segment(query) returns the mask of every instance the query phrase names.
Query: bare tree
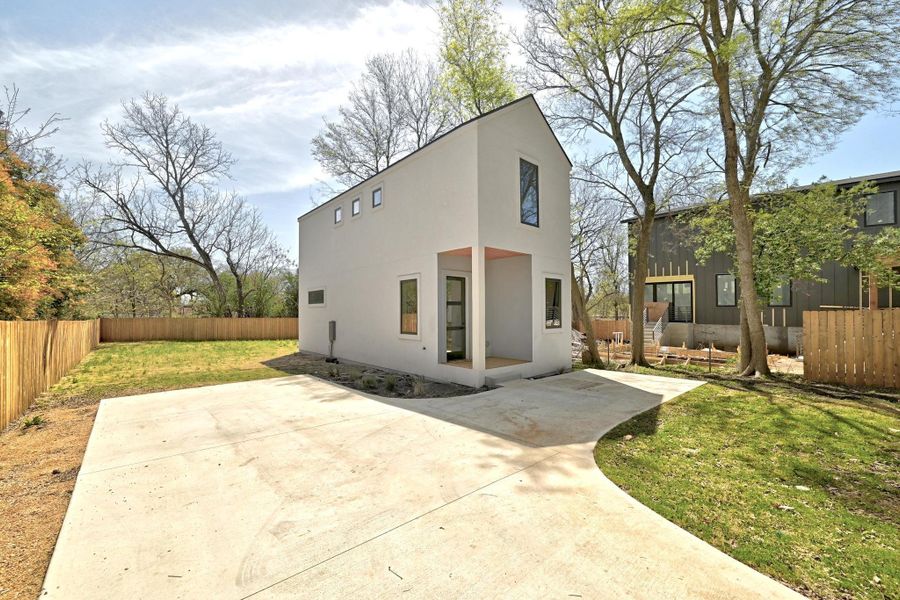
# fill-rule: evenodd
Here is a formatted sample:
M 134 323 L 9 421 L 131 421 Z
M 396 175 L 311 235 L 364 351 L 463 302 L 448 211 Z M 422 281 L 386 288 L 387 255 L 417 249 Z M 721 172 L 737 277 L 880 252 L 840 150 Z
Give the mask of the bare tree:
M 404 119 L 404 127 L 410 149 L 415 150 L 429 143 L 449 129 L 455 121 L 449 102 L 443 95 L 440 78 L 440 69 L 435 62 L 423 59 L 411 49 L 402 53 L 399 58 L 399 70 L 402 81 L 401 95 Z
M 118 152 L 121 158 L 111 162 L 107 168 L 96 168 L 86 163 L 80 170 L 82 184 L 89 190 L 100 212 L 96 230 L 89 234 L 95 239 L 185 261 L 199 266 L 207 273 L 224 314 L 230 315 L 226 291 L 216 268 L 214 253 L 226 228 L 221 215 L 226 213 L 235 201 L 234 195 L 220 192 L 215 185 L 227 175 L 234 160 L 208 128 L 193 122 L 175 105 L 170 105 L 164 96 L 147 93 L 140 99 L 123 103 L 124 119 L 119 123 L 104 122 L 102 129 L 108 147 Z
M 636 240 L 632 289 L 632 363 L 645 365 L 643 337 L 644 285 L 647 274 L 650 237 L 655 215 L 683 193 L 690 180 L 686 175 L 702 133 L 693 101 L 702 84 L 682 50 L 691 43 L 691 31 L 677 27 L 659 27 L 656 18 L 645 11 L 632 11 L 632 3 L 624 1 L 558 3 L 554 0 L 525 0 L 529 23 L 519 42 L 528 60 L 527 82 L 531 88 L 550 92 L 554 99 L 550 113 L 551 121 L 578 136 L 600 138 L 609 149 L 581 165 L 577 177 L 602 190 L 601 197 L 616 198 L 637 219 L 631 232 Z
M 0 159 L 11 153 L 17 155 L 22 161 L 30 166 L 28 177 L 35 180 L 55 182 L 62 167 L 62 160 L 51 148 L 39 147 L 38 143 L 59 131 L 59 124 L 65 120 L 58 113 L 54 113 L 31 129 L 22 124 L 31 113 L 31 108 L 23 108 L 20 104 L 18 86 L 4 86 L 4 97 L 0 114 Z
M 383 54 L 368 59 L 362 78 L 351 90 L 347 105 L 339 107 L 337 120 L 325 122 L 324 128 L 312 141 L 312 154 L 325 170 L 345 186 L 351 186 L 385 169 L 402 156 L 425 145 L 447 130 L 453 123 L 453 117 L 442 94 L 438 68 L 435 63 L 419 58 L 412 50 L 397 55 Z
M 274 235 L 263 222 L 261 214 L 258 209 L 247 204 L 242 200 L 236 199 L 222 216 L 224 224 L 222 234 L 214 245 L 222 255 L 235 284 L 234 307 L 237 316 L 248 316 L 246 309 L 248 302 L 252 295 L 261 292 L 260 285 L 288 266 L 288 260 Z
M 670 18 L 674 22 L 685 23 L 695 32 L 699 47 L 692 54 L 701 61 L 712 84 L 722 135 L 721 165 L 735 233 L 737 269 L 741 285 L 741 372 L 746 375 L 769 374 L 765 336 L 759 309 L 759 291 L 755 282 L 753 229 L 748 209 L 754 185 L 765 176 L 765 170 L 780 171 L 798 163 L 817 150 L 829 147 L 834 138 L 883 100 L 896 97 L 897 85 L 896 71 L 900 63 L 897 41 L 900 30 L 900 1 L 889 0 L 699 0 Z

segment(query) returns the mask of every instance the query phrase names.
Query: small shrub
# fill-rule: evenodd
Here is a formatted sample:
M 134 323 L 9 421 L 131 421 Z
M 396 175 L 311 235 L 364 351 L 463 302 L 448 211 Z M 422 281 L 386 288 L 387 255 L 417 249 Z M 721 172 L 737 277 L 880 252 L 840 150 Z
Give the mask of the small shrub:
M 417 396 L 422 396 L 426 395 L 427 391 L 427 387 L 424 379 L 418 377 L 413 379 L 412 386 L 412 395 Z
M 373 389 L 377 387 L 377 382 L 376 378 L 370 375 L 366 375 L 360 379 L 361 385 L 366 389 Z
M 363 375 L 361 371 L 357 369 L 351 369 L 349 372 L 349 376 L 351 380 L 351 381 L 355 382 L 359 381 L 362 377 Z
M 386 389 L 392 392 L 395 390 L 397 383 L 397 378 L 394 374 L 390 374 L 385 377 L 384 381 Z
M 338 378 L 340 375 L 340 369 L 336 366 L 329 366 L 328 369 L 328 376 L 331 378 Z
M 40 415 L 35 415 L 32 417 L 28 418 L 23 421 L 23 429 L 27 429 L 31 427 L 38 427 L 44 425 L 47 421 Z

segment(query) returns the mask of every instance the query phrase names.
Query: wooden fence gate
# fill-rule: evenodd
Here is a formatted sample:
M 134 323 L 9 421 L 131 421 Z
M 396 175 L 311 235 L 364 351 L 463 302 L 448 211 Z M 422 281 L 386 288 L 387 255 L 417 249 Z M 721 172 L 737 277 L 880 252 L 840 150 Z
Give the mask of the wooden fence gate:
M 891 309 L 818 311 L 803 311 L 804 378 L 811 381 L 835 383 L 857 386 L 900 388 L 900 308 Z

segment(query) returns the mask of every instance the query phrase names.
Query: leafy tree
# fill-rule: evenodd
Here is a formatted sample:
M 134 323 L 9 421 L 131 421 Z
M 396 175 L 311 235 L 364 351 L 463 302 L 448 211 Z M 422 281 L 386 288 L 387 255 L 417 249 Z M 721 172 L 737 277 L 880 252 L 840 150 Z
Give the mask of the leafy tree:
M 459 107 L 464 116 L 475 116 L 483 114 L 516 98 L 517 93 L 506 61 L 507 49 L 505 36 L 501 30 L 500 19 L 498 12 L 499 0 L 441 0 L 437 7 L 441 28 L 441 55 L 444 65 L 444 84 L 448 94 Z
M 755 197 L 748 210 L 748 216 L 753 228 L 753 258 L 755 291 L 760 298 L 769 298 L 785 279 L 827 282 L 822 273 L 823 265 L 831 261 L 872 274 L 886 285 L 897 285 L 898 279 L 884 259 L 893 256 L 900 247 L 900 229 L 887 227 L 875 236 L 859 229 L 867 195 L 875 191 L 875 187 L 865 182 L 848 189 L 838 189 L 832 184 L 818 184 L 807 190 L 793 190 Z M 715 253 L 727 254 L 736 263 L 736 236 L 730 220 L 730 205 L 725 201 L 707 206 L 701 211 L 684 216 L 682 220 L 688 227 L 688 236 L 696 247 L 695 256 L 702 265 Z M 742 282 L 739 270 L 734 275 Z
M 669 21 L 692 28 L 698 43 L 686 48 L 703 69 L 713 89 L 713 105 L 720 122 L 721 150 L 718 154 L 735 235 L 736 265 L 741 281 L 742 350 L 740 369 L 744 375 L 769 374 L 765 337 L 760 316 L 756 277 L 754 229 L 751 213 L 751 192 L 765 172 L 776 173 L 800 162 L 820 148 L 828 148 L 835 137 L 879 103 L 895 97 L 900 53 L 896 52 L 897 33 L 900 28 L 900 3 L 896 0 L 701 0 L 671 4 L 677 9 Z
M 20 158 L 7 141 L 8 130 L 0 130 L 0 202 L 0 319 L 64 318 L 76 316 L 81 297 L 87 290 L 87 283 L 75 257 L 74 250 L 85 241 L 83 234 L 68 215 L 58 200 L 56 187 L 43 181 L 35 173 L 36 166 Z
M 550 120 L 577 138 L 599 139 L 601 152 L 580 164 L 575 176 L 597 190 L 594 201 L 616 202 L 636 219 L 632 227 L 634 266 L 632 286 L 632 362 L 645 365 L 643 328 L 644 292 L 652 227 L 657 213 L 688 195 L 699 179 L 696 161 L 704 131 L 695 98 L 703 83 L 683 49 L 692 43 L 692 34 L 686 27 L 663 27 L 664 12 L 626 0 L 615 0 L 599 3 L 587 0 L 525 0 L 529 23 L 520 43 L 528 60 L 528 82 L 531 87 L 551 93 Z

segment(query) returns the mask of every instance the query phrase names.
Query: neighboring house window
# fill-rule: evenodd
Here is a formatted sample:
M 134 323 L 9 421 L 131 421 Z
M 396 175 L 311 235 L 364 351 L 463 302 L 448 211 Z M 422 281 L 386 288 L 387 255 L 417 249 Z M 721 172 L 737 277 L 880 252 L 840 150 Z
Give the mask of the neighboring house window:
M 870 226 L 894 224 L 897 222 L 896 197 L 896 191 L 888 191 L 874 194 L 867 198 L 865 214 L 865 225 Z
M 351 215 L 356 216 L 360 214 L 361 208 L 361 203 L 360 198 L 357 198 L 352 201 L 351 206 Z
M 557 329 L 562 327 L 562 283 L 561 279 L 555 279 L 547 278 L 545 281 L 546 297 L 545 304 L 545 328 L 550 329 Z
M 520 159 L 520 215 L 521 223 L 537 227 L 539 226 L 539 203 L 538 170 L 538 166 L 523 159 Z
M 791 283 L 789 279 L 782 282 L 778 287 L 774 289 L 770 298 L 769 306 L 774 307 L 789 307 L 792 303 L 792 296 Z
M 382 205 L 382 188 L 380 187 L 372 190 L 372 208 L 378 207 Z
M 308 305 L 321 305 L 325 303 L 325 289 L 319 289 L 317 290 L 308 290 Z
M 720 307 L 731 307 L 736 306 L 736 280 L 734 275 L 728 274 L 716 274 L 716 304 Z
M 334 223 L 337 224 L 341 222 L 342 220 L 342 207 L 337 207 L 334 211 Z
M 405 279 L 400 281 L 400 304 L 401 320 L 400 333 L 406 335 L 416 335 L 418 322 L 418 306 L 417 279 Z

